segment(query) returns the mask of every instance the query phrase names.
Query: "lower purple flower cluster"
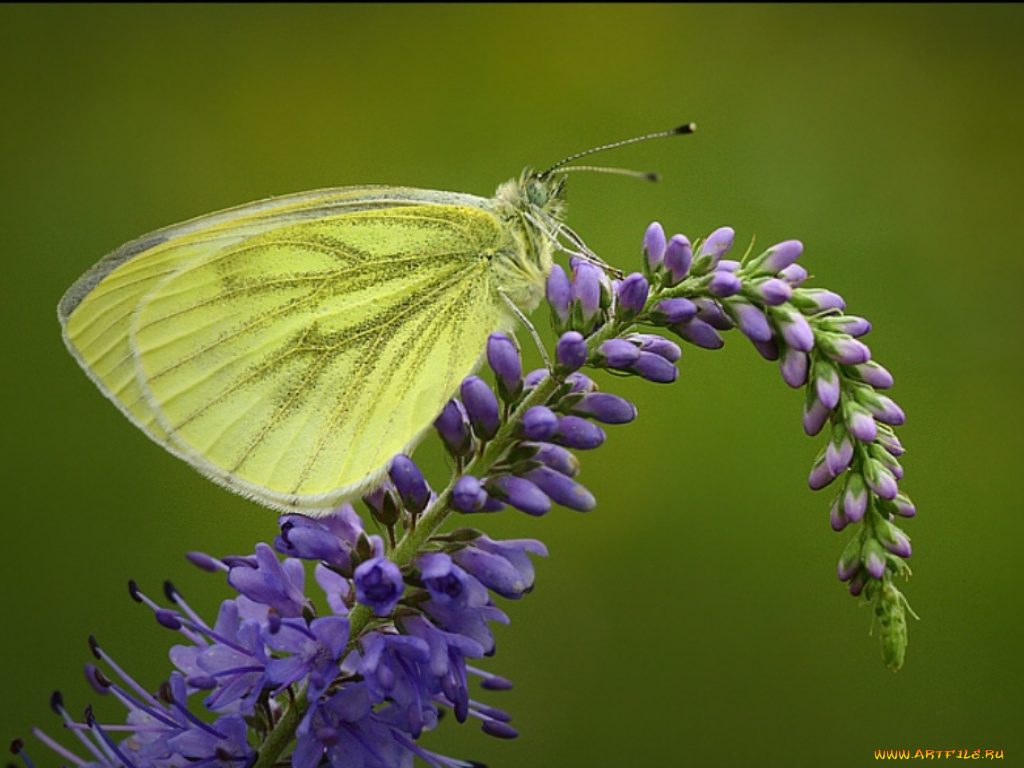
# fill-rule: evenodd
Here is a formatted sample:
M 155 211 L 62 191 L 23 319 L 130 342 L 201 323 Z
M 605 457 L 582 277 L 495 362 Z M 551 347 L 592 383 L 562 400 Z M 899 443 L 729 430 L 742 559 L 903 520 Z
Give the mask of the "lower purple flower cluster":
M 239 596 L 224 601 L 212 627 L 197 615 L 171 585 L 164 590 L 174 608 L 161 607 L 133 586 L 132 596 L 150 606 L 161 624 L 179 632 L 186 640 L 169 651 L 176 670 L 156 696 L 148 694 L 93 642 L 93 651 L 122 681 L 116 683 L 94 666 L 87 673 L 96 691 L 114 695 L 128 710 L 127 725 L 103 725 L 89 712 L 76 724 L 55 696 L 55 707 L 98 766 L 250 765 L 254 763 L 253 731 L 259 744 L 301 697 L 307 704 L 296 728 L 291 764 L 295 768 L 398 768 L 412 765 L 414 755 L 435 768 L 469 768 L 475 764 L 438 755 L 421 747 L 416 739 L 436 726 L 441 710 L 450 710 L 458 722 L 476 717 L 486 733 L 503 739 L 517 736 L 506 713 L 470 698 L 471 677 L 489 691 L 511 688 L 510 682 L 467 663 L 493 654 L 495 645 L 489 622 L 508 623 L 506 615 L 494 604 L 490 591 L 514 600 L 532 589 L 535 573 L 529 555 L 547 555 L 543 543 L 529 539 L 497 541 L 465 528 L 439 538 L 405 570 L 384 558 L 381 537 L 367 534 L 352 507 L 345 505 L 326 518 L 284 516 L 273 548 L 259 543 L 253 555 L 220 559 L 193 552 L 189 558 L 204 569 L 224 571 Z M 357 637 L 350 637 L 352 609 L 360 603 L 387 620 L 374 622 Z M 322 615 L 305 587 L 307 570 L 302 561 L 316 561 L 313 574 L 326 610 Z M 201 697 L 204 708 L 218 716 L 211 724 L 198 719 L 188 708 L 191 697 Z M 54 741 L 37 732 L 58 754 L 82 763 Z

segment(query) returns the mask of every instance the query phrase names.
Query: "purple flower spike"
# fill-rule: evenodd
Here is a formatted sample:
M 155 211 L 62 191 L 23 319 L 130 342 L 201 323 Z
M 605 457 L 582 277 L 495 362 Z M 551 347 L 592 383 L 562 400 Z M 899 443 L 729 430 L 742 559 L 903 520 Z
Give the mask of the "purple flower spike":
M 622 424 L 631 422 L 636 418 L 637 412 L 636 407 L 629 401 L 610 393 L 594 392 L 585 395 L 582 399 L 573 405 L 571 410 L 575 414 L 589 417 L 606 424 Z
M 390 615 L 401 597 L 404 589 L 404 585 L 401 573 L 397 565 L 382 557 L 374 557 L 362 563 L 355 569 L 354 576 L 356 591 L 356 599 L 359 603 L 372 608 L 376 616 L 383 617 Z
M 522 388 L 522 365 L 518 349 L 515 342 L 504 333 L 492 333 L 488 339 L 486 350 L 488 362 L 495 374 L 501 396 L 506 402 L 516 399 Z
M 712 259 L 712 265 L 717 264 L 724 254 L 730 250 L 733 244 L 735 233 L 731 227 L 721 227 L 712 232 L 702 244 L 698 252 L 698 256 L 710 256 Z
M 587 489 L 570 478 L 552 469 L 542 466 L 528 472 L 524 477 L 534 484 L 549 497 L 557 503 L 568 508 L 580 511 L 589 511 L 595 508 L 596 502 L 594 497 Z
M 786 384 L 795 389 L 803 387 L 807 381 L 809 360 L 807 354 L 798 350 L 787 347 L 780 360 L 780 369 L 782 377 Z
M 810 436 L 815 436 L 820 432 L 829 417 L 831 410 L 824 405 L 819 399 L 814 398 L 809 402 L 805 402 L 802 419 L 805 433 Z
M 793 264 L 779 272 L 779 277 L 784 280 L 792 287 L 797 287 L 803 283 L 807 278 L 808 274 L 805 268 L 798 264 Z
M 490 440 L 497 432 L 500 424 L 498 400 L 489 386 L 480 378 L 476 376 L 470 376 L 463 381 L 461 387 L 461 397 L 474 431 L 481 440 Z
M 681 350 L 679 346 L 673 342 L 661 336 L 653 334 L 633 334 L 627 338 L 635 342 L 639 342 L 641 351 L 656 354 L 673 363 L 678 361 L 681 356 Z
M 551 410 L 544 406 L 533 406 L 523 414 L 521 435 L 529 440 L 538 441 L 546 441 L 555 435 L 558 428 L 558 416 Z
M 869 361 L 855 367 L 855 375 L 862 381 L 877 389 L 888 389 L 893 385 L 894 381 L 890 372 L 878 363 L 873 361 Z
M 463 512 L 470 513 L 479 511 L 483 509 L 488 500 L 488 495 L 478 479 L 470 475 L 462 475 L 456 482 L 452 492 L 452 506 Z
M 647 279 L 639 273 L 634 273 L 629 275 L 619 284 L 618 291 L 620 311 L 624 313 L 626 319 L 634 317 L 643 311 L 648 297 L 649 287 Z
M 827 409 L 831 410 L 835 408 L 839 401 L 841 392 L 841 387 L 838 372 L 830 366 L 817 364 L 814 385 L 818 398 Z
M 622 339 L 611 339 L 601 344 L 599 351 L 605 365 L 615 369 L 628 369 L 637 362 L 640 357 L 641 353 L 638 347 L 630 342 Z
M 502 476 L 492 480 L 488 485 L 488 490 L 495 496 L 515 508 L 530 515 L 538 516 L 546 514 L 550 509 L 551 505 L 549 497 L 535 484 L 524 478 L 509 476 Z
M 766 253 L 765 259 L 760 266 L 761 271 L 772 274 L 778 273 L 793 264 L 801 256 L 803 249 L 803 244 L 798 240 L 787 240 L 771 247 Z
M 678 377 L 678 370 L 675 365 L 659 355 L 647 352 L 641 352 L 639 358 L 633 366 L 631 370 L 646 380 L 656 383 L 673 383 Z
M 572 296 L 570 281 L 563 268 L 559 264 L 554 264 L 549 274 L 546 285 L 546 298 L 562 325 L 568 321 L 570 304 Z
M 575 259 L 571 289 L 571 295 L 573 300 L 579 303 L 584 321 L 588 321 L 594 317 L 600 308 L 601 302 L 601 285 L 603 274 L 599 268 L 592 264 L 581 259 Z
M 721 298 L 732 296 L 740 292 L 743 286 L 742 281 L 735 275 L 727 271 L 716 270 L 713 274 L 708 285 L 708 290 L 711 295 Z
M 559 363 L 574 371 L 580 368 L 586 361 L 588 350 L 586 342 L 582 334 L 576 331 L 567 331 L 560 338 L 556 346 L 556 357 Z
M 724 346 L 724 340 L 712 326 L 701 320 L 695 318 L 689 322 L 673 325 L 672 330 L 685 340 L 705 349 L 718 349 Z
M 751 340 L 757 342 L 766 342 L 772 339 L 774 334 L 772 328 L 764 314 L 758 307 L 745 300 L 738 298 L 725 304 L 726 308 L 732 316 L 741 332 Z
M 583 450 L 598 448 L 606 440 L 604 431 L 586 419 L 576 416 L 564 416 L 559 419 L 559 426 L 554 442 L 565 447 Z
M 450 452 L 457 456 L 466 453 L 470 448 L 472 442 L 468 418 L 460 401 L 454 399 L 449 401 L 434 423 L 435 428 Z
M 844 405 L 845 411 L 845 423 L 849 432 L 860 441 L 867 443 L 873 442 L 877 435 L 877 424 L 869 411 L 858 403 L 852 402 Z
M 397 490 L 404 506 L 413 514 L 419 514 L 429 503 L 431 492 L 420 470 L 410 457 L 404 454 L 399 454 L 394 457 L 389 471 L 389 475 Z
M 643 242 L 643 248 L 647 259 L 647 263 L 652 270 L 662 263 L 665 255 L 666 247 L 666 236 L 661 224 L 657 222 L 653 222 L 648 228 L 645 234 Z
M 757 283 L 754 288 L 754 291 L 764 304 L 771 306 L 777 306 L 785 303 L 791 299 L 793 294 L 791 285 L 784 280 L 779 278 L 770 278 Z
M 851 474 L 844 493 L 842 504 L 844 512 L 851 522 L 858 522 L 863 518 L 867 509 L 868 501 L 867 488 L 860 474 Z
M 667 246 L 664 258 L 664 265 L 670 275 L 670 284 L 675 285 L 686 277 L 692 264 L 693 256 L 691 243 L 684 235 L 678 234 L 672 237 Z

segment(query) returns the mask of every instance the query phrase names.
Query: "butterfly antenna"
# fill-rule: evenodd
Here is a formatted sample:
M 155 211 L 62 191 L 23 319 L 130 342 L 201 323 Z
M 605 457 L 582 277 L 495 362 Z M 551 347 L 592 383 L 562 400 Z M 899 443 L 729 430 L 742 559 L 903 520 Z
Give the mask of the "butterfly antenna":
M 662 131 L 616 142 L 600 146 L 574 154 L 558 162 L 545 171 L 539 174 L 539 178 L 546 178 L 554 171 L 580 158 L 608 150 L 644 141 L 684 134 L 693 133 L 696 129 L 696 124 L 691 122 L 666 131 Z
M 660 181 L 660 175 L 655 172 L 642 172 L 629 169 L 611 167 L 587 166 L 576 166 L 562 167 L 559 173 L 566 173 L 574 171 L 587 171 L 623 175 L 648 181 L 655 182 Z

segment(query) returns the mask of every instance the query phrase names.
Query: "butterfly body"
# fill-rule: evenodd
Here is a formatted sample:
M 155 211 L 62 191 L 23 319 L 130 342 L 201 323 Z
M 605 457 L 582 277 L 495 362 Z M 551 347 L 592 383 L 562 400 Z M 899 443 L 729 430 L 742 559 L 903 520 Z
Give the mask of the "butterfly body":
M 459 385 L 479 364 L 489 333 L 514 328 L 517 315 L 509 303 L 528 313 L 542 298 L 562 206 L 562 182 L 525 172 L 521 179 L 502 184 L 494 198 L 400 187 L 371 186 L 330 189 L 270 199 L 191 220 L 132 241 L 106 256 L 67 291 L 58 308 L 67 347 L 100 389 L 147 435 L 218 483 L 274 509 L 320 515 L 376 486 L 394 454 L 411 451 Z

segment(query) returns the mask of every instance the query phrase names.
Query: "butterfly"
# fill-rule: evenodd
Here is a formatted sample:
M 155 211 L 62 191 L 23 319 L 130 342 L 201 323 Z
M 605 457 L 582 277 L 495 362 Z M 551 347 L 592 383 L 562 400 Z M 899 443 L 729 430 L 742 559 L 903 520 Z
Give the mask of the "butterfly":
M 211 214 L 147 234 L 112 251 L 74 283 L 59 302 L 58 314 L 67 348 L 101 391 L 146 435 L 217 483 L 275 510 L 321 516 L 378 485 L 396 453 L 410 453 L 463 380 L 479 366 L 490 333 L 510 330 L 541 302 L 555 252 L 563 240 L 586 253 L 581 239 L 564 224 L 565 182 L 565 164 L 586 154 L 648 138 L 693 131 L 693 124 L 576 154 L 540 174 L 530 170 L 498 187 L 494 198 L 394 186 L 353 186 L 281 196 Z

